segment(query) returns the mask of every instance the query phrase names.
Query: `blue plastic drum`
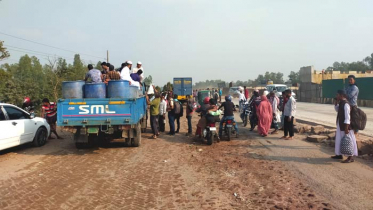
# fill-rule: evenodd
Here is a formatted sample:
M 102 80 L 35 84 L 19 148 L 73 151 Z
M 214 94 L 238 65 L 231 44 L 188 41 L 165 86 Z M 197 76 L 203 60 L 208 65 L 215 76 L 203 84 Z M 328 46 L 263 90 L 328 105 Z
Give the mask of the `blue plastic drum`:
M 137 86 L 129 86 L 129 98 L 138 98 L 139 96 L 139 90 Z
M 129 81 L 121 80 L 112 80 L 108 82 L 107 98 L 128 98 L 129 96 Z
M 106 98 L 106 84 L 104 83 L 86 83 L 84 87 L 84 92 L 85 98 Z
M 64 81 L 66 82 L 62 82 L 62 98 L 67 99 L 79 99 L 84 98 L 84 88 L 85 82 L 83 81 Z

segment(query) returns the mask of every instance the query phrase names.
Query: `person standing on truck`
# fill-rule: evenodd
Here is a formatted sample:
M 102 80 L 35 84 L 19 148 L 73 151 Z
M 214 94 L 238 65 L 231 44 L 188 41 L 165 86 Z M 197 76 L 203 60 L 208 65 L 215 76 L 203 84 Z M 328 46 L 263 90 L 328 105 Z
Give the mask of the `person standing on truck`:
M 85 77 L 85 81 L 88 81 L 86 80 L 90 79 L 91 83 L 101 83 L 102 81 L 102 75 L 100 71 L 101 70 L 95 69 L 94 69 L 92 64 L 89 64 L 88 66 L 88 70 L 89 70 Z
M 142 72 L 143 74 L 142 70 L 139 70 L 135 73 L 131 73 L 130 75 L 133 80 L 139 82 L 141 82 L 142 79 L 141 78 Z
M 142 71 L 142 75 L 140 76 L 141 80 L 141 83 L 144 78 L 144 70 L 141 62 L 139 61 L 138 60 L 137 65 L 132 71 L 132 73 L 137 73 L 140 69 Z
M 50 102 L 49 99 L 45 98 L 42 100 L 42 104 L 41 117 L 46 119 L 46 120 L 50 126 L 51 132 L 49 138 L 49 139 L 53 139 L 51 136 L 52 133 L 54 133 L 58 139 L 64 139 L 58 135 L 56 129 L 57 113 L 57 108 L 55 103 L 54 102 Z
M 168 102 L 167 107 L 168 116 L 169 122 L 170 130 L 168 134 L 172 136 L 176 135 L 175 134 L 175 122 L 174 105 L 174 101 L 170 92 L 167 97 Z
M 174 116 L 177 123 L 177 128 L 175 133 L 179 133 L 180 127 L 180 117 L 184 116 L 183 115 L 183 108 L 182 104 L 178 100 L 178 95 L 176 94 L 174 94 Z
M 195 106 L 195 100 L 189 95 L 185 96 L 187 97 L 186 116 L 188 123 L 188 134 L 187 132 L 186 136 L 192 136 L 192 116 L 194 111 L 196 107 Z
M 167 103 L 165 99 L 166 93 L 162 93 L 161 98 L 159 109 L 159 121 L 158 119 L 159 127 L 159 131 L 161 132 L 165 132 L 165 122 L 167 110 Z
M 154 87 L 155 93 L 155 97 L 151 102 L 149 99 L 148 95 L 146 95 L 147 104 L 150 105 L 150 117 L 151 127 L 153 134 L 152 139 L 156 139 L 159 134 L 158 128 L 159 126 L 158 122 L 159 114 L 160 99 L 160 95 L 158 91 L 157 93 Z
M 111 80 L 120 80 L 120 75 L 116 70 L 115 72 L 115 68 L 112 64 L 111 66 L 110 64 L 109 69 L 107 80 L 106 83 Z
M 132 62 L 131 61 L 127 61 L 126 64 L 127 64 L 122 70 L 120 76 L 121 74 L 121 79 L 124 80 L 129 81 L 131 86 L 137 86 L 140 90 L 140 83 L 136 81 L 133 80 L 130 75 L 130 70 L 132 66 Z

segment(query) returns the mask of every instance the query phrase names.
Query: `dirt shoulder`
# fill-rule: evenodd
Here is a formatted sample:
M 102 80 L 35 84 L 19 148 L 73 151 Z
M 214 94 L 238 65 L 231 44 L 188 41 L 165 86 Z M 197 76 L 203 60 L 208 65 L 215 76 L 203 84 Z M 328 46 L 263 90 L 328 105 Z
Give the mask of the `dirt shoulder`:
M 261 139 L 257 139 L 254 134 L 249 133 L 246 128 L 242 128 L 240 138 L 229 142 L 225 141 L 209 146 L 184 135 L 186 131 L 186 119 L 183 117 L 181 133 L 173 137 L 163 135 L 155 140 L 149 139 L 150 133 L 143 134 L 143 144 L 138 148 L 123 147 L 121 143 L 113 144 L 108 148 L 98 148 L 83 150 L 76 150 L 70 134 L 63 133 L 65 140 L 50 140 L 46 146 L 39 148 L 20 147 L 5 151 L 0 156 L 0 167 L 6 171 L 0 174 L 0 209 L 310 209 L 335 209 L 329 198 L 318 192 L 297 173 L 290 169 L 287 162 L 279 159 L 272 158 L 263 144 Z M 196 115 L 193 119 L 195 125 L 197 120 Z

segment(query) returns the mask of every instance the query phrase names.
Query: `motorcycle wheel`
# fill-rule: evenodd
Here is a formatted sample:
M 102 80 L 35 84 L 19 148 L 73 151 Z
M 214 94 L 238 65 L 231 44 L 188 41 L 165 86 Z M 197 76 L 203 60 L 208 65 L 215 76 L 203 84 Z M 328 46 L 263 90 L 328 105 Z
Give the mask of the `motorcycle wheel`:
M 214 134 L 213 136 L 212 132 L 208 132 L 206 139 L 207 137 L 207 145 L 212 145 L 214 138 Z
M 245 128 L 247 125 L 247 121 L 248 121 L 247 119 L 247 115 L 244 116 L 243 124 Z
M 228 141 L 232 140 L 231 139 L 232 131 L 232 128 L 227 128 L 227 131 Z

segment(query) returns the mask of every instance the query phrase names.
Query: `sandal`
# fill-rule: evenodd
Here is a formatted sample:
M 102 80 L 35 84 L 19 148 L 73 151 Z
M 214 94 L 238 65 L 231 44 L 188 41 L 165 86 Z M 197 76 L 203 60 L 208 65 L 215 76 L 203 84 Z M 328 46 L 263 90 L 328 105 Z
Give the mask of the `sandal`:
M 342 163 L 350 163 L 354 162 L 354 159 L 350 158 L 347 159 L 343 161 L 340 162 Z
M 288 137 L 285 136 L 283 136 L 279 139 L 286 139 Z

